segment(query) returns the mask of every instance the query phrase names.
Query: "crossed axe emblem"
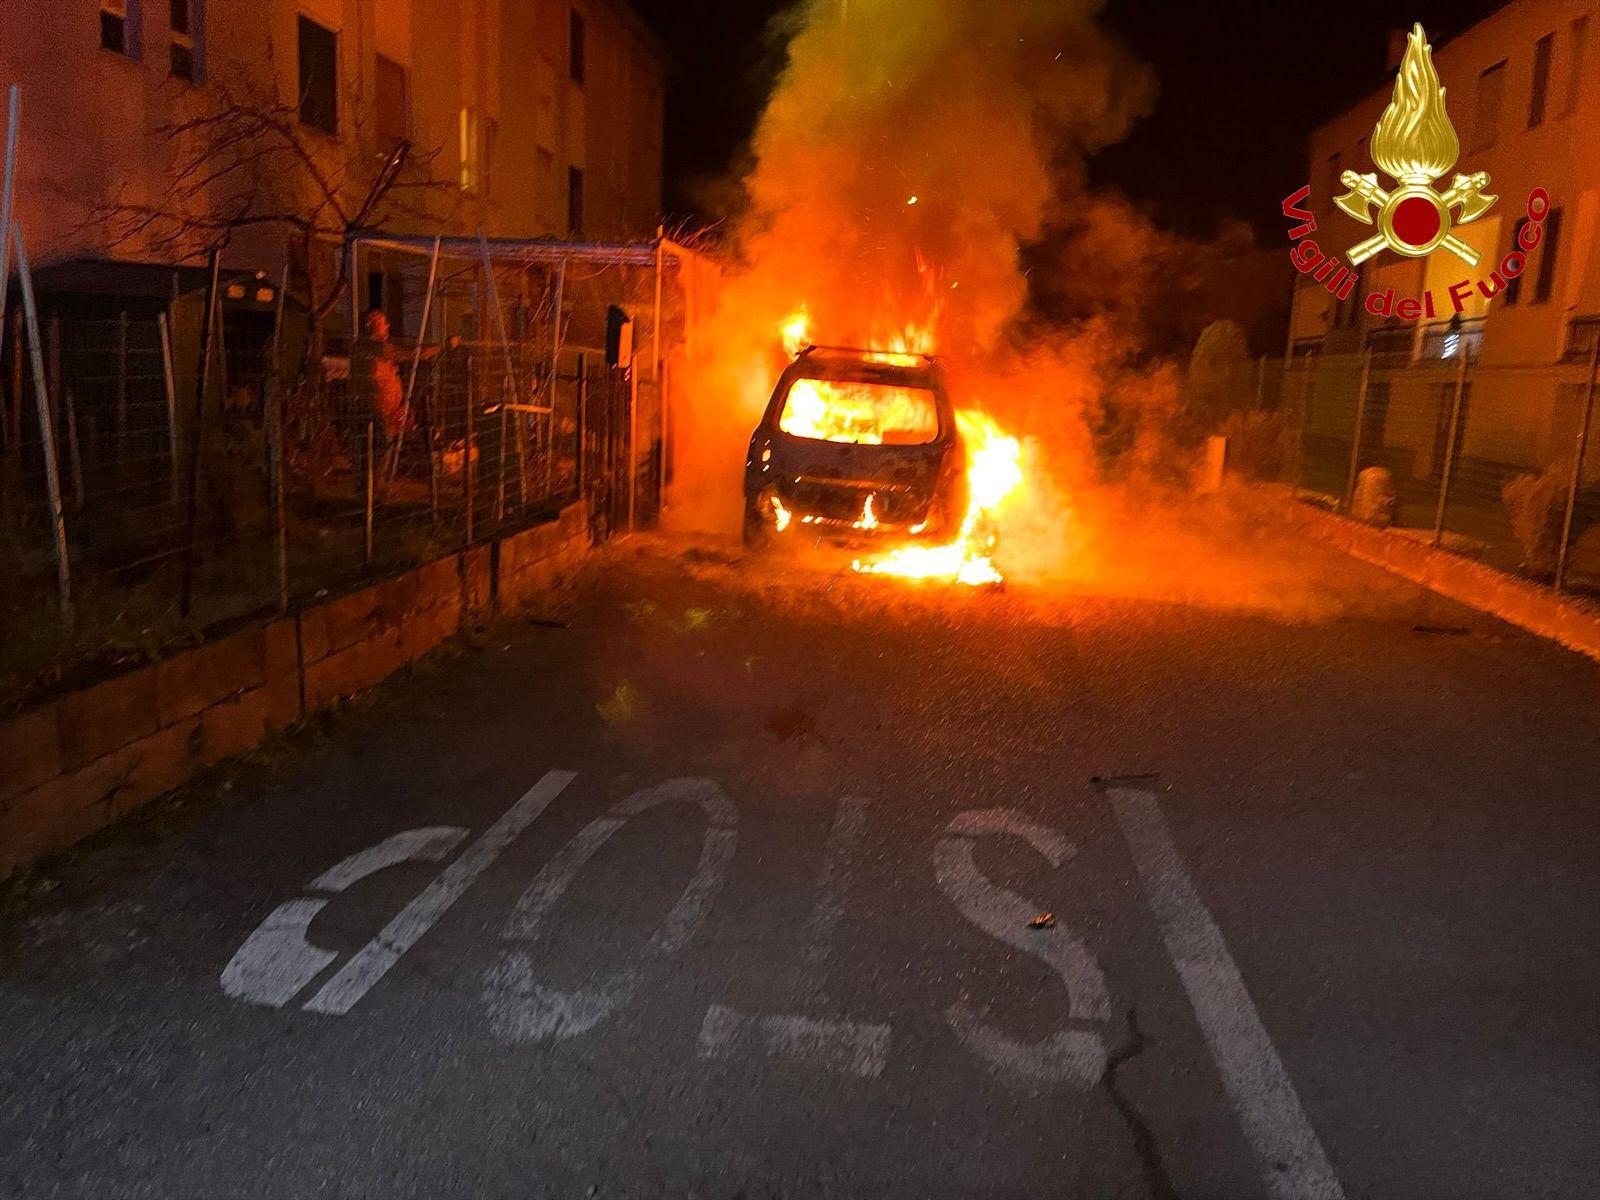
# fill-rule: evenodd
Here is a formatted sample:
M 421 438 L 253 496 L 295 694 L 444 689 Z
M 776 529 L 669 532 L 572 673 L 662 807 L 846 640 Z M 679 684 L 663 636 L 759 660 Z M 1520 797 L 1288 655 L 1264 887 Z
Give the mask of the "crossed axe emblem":
M 1451 210 L 1460 208 L 1455 224 L 1468 224 L 1494 205 L 1498 197 L 1485 192 L 1490 176 L 1481 170 L 1470 175 L 1455 174 L 1452 185 L 1441 194 L 1425 183 L 1406 182 L 1391 192 L 1379 187 L 1376 173 L 1360 174 L 1346 169 L 1341 175 L 1341 183 L 1350 190 L 1334 200 L 1338 207 L 1356 220 L 1369 224 L 1377 223 L 1379 233 L 1351 247 L 1346 256 L 1351 266 L 1357 266 L 1387 247 L 1409 257 L 1420 257 L 1439 247 L 1448 249 L 1470 266 L 1476 266 L 1481 258 L 1479 251 L 1452 234 Z

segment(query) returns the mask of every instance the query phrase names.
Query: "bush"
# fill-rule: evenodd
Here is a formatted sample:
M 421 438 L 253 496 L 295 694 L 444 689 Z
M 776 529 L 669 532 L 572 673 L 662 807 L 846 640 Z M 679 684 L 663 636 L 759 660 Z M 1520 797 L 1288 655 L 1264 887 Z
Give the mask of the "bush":
M 1538 473 L 1525 473 L 1508 480 L 1501 489 L 1501 497 L 1508 511 L 1513 532 L 1523 550 L 1523 568 L 1535 576 L 1547 576 L 1555 573 L 1571 471 L 1571 463 L 1555 462 Z

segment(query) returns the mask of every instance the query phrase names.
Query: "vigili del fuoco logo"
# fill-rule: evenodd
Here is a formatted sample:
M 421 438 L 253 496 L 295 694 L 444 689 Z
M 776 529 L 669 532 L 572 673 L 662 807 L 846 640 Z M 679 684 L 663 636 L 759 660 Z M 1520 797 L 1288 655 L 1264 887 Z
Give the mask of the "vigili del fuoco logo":
M 1394 182 L 1392 188 L 1381 187 L 1377 172 L 1342 171 L 1340 182 L 1348 191 L 1333 202 L 1356 221 L 1376 226 L 1376 233 L 1346 249 L 1347 267 L 1309 236 L 1318 229 L 1314 214 L 1302 206 L 1311 194 L 1308 184 L 1283 201 L 1282 214 L 1299 223 L 1290 230 L 1292 263 L 1340 299 L 1348 299 L 1360 277 L 1355 268 L 1387 250 L 1406 257 L 1421 258 L 1443 250 L 1470 267 L 1478 267 L 1480 252 L 1452 232 L 1476 220 L 1493 206 L 1499 197 L 1488 193 L 1489 173 L 1455 174 L 1449 188 L 1436 190 L 1435 182 L 1456 167 L 1461 148 L 1446 107 L 1446 90 L 1440 83 L 1422 25 L 1416 24 L 1410 32 L 1390 103 L 1377 124 L 1371 140 L 1372 162 Z M 1447 288 L 1450 313 L 1460 313 L 1474 290 L 1490 300 L 1526 269 L 1527 255 L 1540 243 L 1551 200 L 1542 187 L 1528 195 L 1527 221 L 1518 232 L 1516 242 L 1486 277 L 1463 279 Z M 1403 320 L 1437 317 L 1439 310 L 1432 291 L 1395 301 L 1393 288 L 1368 293 L 1364 307 L 1375 316 L 1397 316 Z

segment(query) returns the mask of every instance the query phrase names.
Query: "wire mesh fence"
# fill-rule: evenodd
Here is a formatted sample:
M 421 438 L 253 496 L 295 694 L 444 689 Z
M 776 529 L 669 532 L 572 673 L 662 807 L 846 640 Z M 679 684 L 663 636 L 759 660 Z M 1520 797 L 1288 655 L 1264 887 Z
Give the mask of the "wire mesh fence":
M 318 347 L 289 347 L 276 314 L 225 312 L 206 338 L 180 304 L 158 312 L 48 318 L 43 324 L 43 412 L 38 411 L 32 366 L 15 321 L 6 351 L 0 442 L 0 540 L 4 578 L 0 708 L 23 704 L 42 689 L 96 676 L 120 662 L 150 658 L 223 627 L 295 607 L 545 518 L 580 496 L 589 498 L 600 536 L 654 511 L 648 468 L 630 488 L 628 469 L 637 385 L 630 372 L 582 350 L 554 356 L 544 344 L 451 338 L 435 346 L 404 339 L 329 337 Z M 67 549 L 67 591 L 58 580 L 45 438 L 54 447 Z
M 575 499 L 586 500 L 594 536 L 654 523 L 670 471 L 671 377 L 719 283 L 714 263 L 669 239 L 621 245 L 451 237 L 398 237 L 358 234 L 346 247 L 345 309 L 318 315 L 263 273 L 121 263 L 66 264 L 23 305 L 12 291 L 0 348 L 0 713 L 246 622 L 284 612 L 544 519 Z
M 1578 346 L 1556 363 L 1528 364 L 1480 361 L 1469 331 L 1390 343 L 1375 338 L 1358 354 L 1324 354 L 1312 348 L 1259 365 L 1268 383 L 1261 403 L 1293 443 L 1279 477 L 1328 507 L 1565 591 L 1600 592 L 1600 459 L 1590 437 L 1596 397 L 1595 345 Z

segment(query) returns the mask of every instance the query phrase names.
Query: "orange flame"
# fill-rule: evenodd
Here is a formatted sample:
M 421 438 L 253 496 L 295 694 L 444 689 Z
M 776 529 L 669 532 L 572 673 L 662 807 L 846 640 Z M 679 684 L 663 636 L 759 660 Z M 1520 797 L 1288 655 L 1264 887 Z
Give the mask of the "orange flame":
M 1021 444 L 984 413 L 974 411 L 957 412 L 957 421 L 966 450 L 970 503 L 955 541 L 943 545 L 903 547 L 876 558 L 853 562 L 854 570 L 864 573 L 893 575 L 910 579 L 942 579 L 973 586 L 1003 582 L 1003 576 L 991 560 L 997 537 L 996 517 L 1005 501 L 1022 485 Z

